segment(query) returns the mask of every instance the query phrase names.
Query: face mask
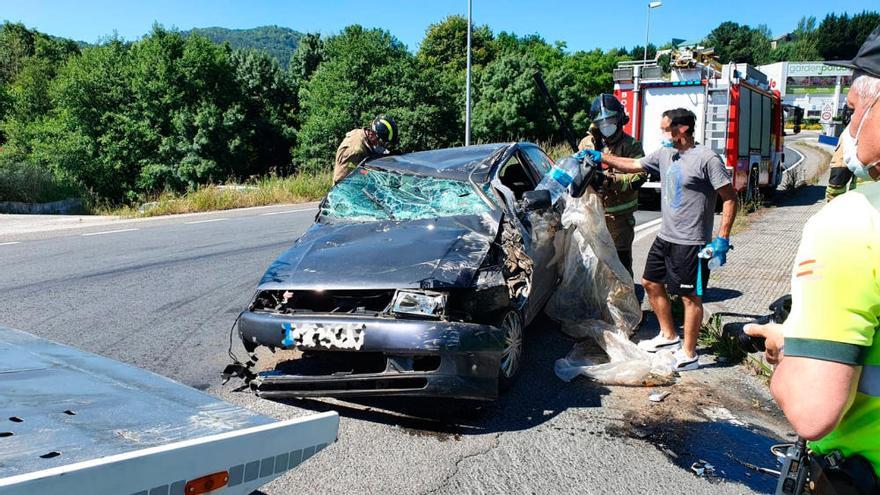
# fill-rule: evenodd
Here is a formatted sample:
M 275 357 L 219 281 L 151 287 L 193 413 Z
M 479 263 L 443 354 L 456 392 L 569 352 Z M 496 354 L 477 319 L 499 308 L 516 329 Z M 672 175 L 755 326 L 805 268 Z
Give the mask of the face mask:
M 617 125 L 613 122 L 604 122 L 604 121 L 598 125 L 599 130 L 604 137 L 608 138 L 615 134 L 617 130 Z
M 673 142 L 671 138 L 671 134 L 669 133 L 664 133 L 663 138 L 661 141 L 661 146 L 665 148 L 672 148 L 673 146 Z
M 871 179 L 870 173 L 870 169 L 877 165 L 880 161 L 878 160 L 866 165 L 861 162 L 858 157 L 858 140 L 863 127 L 877 99 L 875 99 L 866 111 L 862 118 L 854 138 L 851 134 L 848 126 L 842 134 L 842 145 L 844 149 L 844 155 L 843 160 L 849 170 L 853 173 L 856 178 L 863 180 Z

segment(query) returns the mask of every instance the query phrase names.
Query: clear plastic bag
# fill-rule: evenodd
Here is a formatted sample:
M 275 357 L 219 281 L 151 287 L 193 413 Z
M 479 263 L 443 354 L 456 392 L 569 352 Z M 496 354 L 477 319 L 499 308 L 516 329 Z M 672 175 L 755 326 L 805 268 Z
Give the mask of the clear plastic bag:
M 560 267 L 562 280 L 544 309 L 547 315 L 561 323 L 561 331 L 578 340 L 567 356 L 556 361 L 554 368 L 561 380 L 569 381 L 580 374 L 605 384 L 618 385 L 657 385 L 669 383 L 673 380 L 672 366 L 673 360 L 671 351 L 650 354 L 638 348 L 629 338 L 641 320 L 642 311 L 634 291 L 633 280 L 618 259 L 615 247 L 604 221 L 604 211 L 599 196 L 590 190 L 579 198 L 567 198 L 562 220 L 564 229 L 563 252 Z M 608 356 L 608 362 L 598 363 L 596 353 L 590 354 L 590 346 L 586 339 L 594 339 Z

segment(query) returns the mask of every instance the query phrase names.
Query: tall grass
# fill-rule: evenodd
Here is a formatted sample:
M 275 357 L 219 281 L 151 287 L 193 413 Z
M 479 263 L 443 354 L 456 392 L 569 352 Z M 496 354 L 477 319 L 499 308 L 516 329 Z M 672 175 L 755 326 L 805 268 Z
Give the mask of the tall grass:
M 119 207 L 95 206 L 95 213 L 133 217 L 142 217 L 223 210 L 237 208 L 315 201 L 324 197 L 332 185 L 332 173 L 324 173 L 303 173 L 288 177 L 265 177 L 239 187 L 210 185 L 201 187 L 194 191 L 184 194 L 166 193 L 150 198 L 140 207 L 125 206 Z
M 80 193 L 76 188 L 55 178 L 52 172 L 33 165 L 15 162 L 2 162 L 0 166 L 0 201 L 7 201 L 33 203 L 42 203 L 80 197 Z

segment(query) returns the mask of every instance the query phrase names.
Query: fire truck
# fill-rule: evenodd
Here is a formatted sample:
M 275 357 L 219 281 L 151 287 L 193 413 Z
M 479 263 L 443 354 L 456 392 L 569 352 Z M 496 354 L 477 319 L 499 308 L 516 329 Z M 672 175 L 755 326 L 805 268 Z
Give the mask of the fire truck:
M 656 62 L 630 61 L 621 63 L 614 71 L 614 94 L 621 101 L 631 118 L 623 130 L 641 141 L 647 154 L 661 146 L 662 134 L 660 129 L 661 115 L 666 109 L 685 108 L 696 113 L 695 140 L 714 150 L 723 160 L 731 176 L 734 189 L 748 198 L 754 198 L 759 191 L 766 197 L 776 190 L 782 179 L 784 159 L 783 142 L 784 111 L 779 92 L 770 87 L 767 76 L 752 66 L 734 63 L 722 65 L 698 56 L 688 50 L 672 52 L 671 78 L 666 79 L 661 68 Z M 659 181 L 651 179 L 642 188 L 644 192 L 659 191 Z

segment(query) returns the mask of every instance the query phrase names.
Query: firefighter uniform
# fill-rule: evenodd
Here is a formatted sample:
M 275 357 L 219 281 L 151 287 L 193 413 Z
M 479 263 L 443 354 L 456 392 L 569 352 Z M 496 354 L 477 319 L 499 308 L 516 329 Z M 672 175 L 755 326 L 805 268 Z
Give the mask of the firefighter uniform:
M 854 177 L 852 172 L 848 169 L 843 160 L 843 147 L 839 144 L 832 157 L 830 165 L 830 172 L 825 198 L 827 202 L 844 193 L 868 182 Z M 848 130 L 843 131 L 848 133 Z
M 607 170 L 605 173 L 608 180 L 600 192 L 605 212 L 606 225 L 613 239 L 620 261 L 632 276 L 632 244 L 634 240 L 635 219 L 634 214 L 638 206 L 638 188 L 646 181 L 647 172 L 627 174 Z M 601 151 L 605 154 L 622 157 L 639 158 L 645 156 L 641 143 L 619 129 L 614 135 L 605 139 Z M 589 133 L 579 144 L 579 149 L 596 149 L 597 136 L 601 136 L 596 129 L 592 126 Z
M 335 163 L 333 177 L 334 184 L 346 177 L 348 173 L 365 159 L 375 154 L 380 154 L 368 141 L 365 129 L 355 129 L 348 132 L 336 151 Z

